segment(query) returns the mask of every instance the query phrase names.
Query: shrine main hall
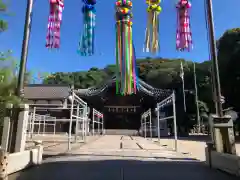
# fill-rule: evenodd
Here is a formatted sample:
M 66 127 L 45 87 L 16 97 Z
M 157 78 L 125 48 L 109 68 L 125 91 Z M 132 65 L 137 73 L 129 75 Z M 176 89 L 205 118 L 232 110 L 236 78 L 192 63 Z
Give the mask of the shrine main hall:
M 104 129 L 139 129 L 140 127 L 141 114 L 145 111 L 151 108 L 153 110 L 155 109 L 156 103 L 160 101 L 169 96 L 172 92 L 171 90 L 167 90 L 159 89 L 153 87 L 142 80 L 138 77 L 139 86 L 136 94 L 124 96 L 116 94 L 116 77 L 113 77 L 104 83 L 98 86 L 88 88 L 84 89 L 74 89 L 75 94 L 88 103 L 89 111 L 89 117 L 91 117 L 91 109 L 94 108 L 104 114 Z M 41 114 L 49 114 L 52 116 L 59 118 L 69 118 L 70 114 L 70 110 L 67 107 L 71 105 L 69 98 L 71 94 L 71 87 L 68 85 L 42 84 L 28 84 L 24 89 L 25 94 L 25 98 L 30 106 L 39 107 L 46 107 L 46 111 L 38 112 L 36 113 Z M 58 109 L 54 109 L 51 107 L 58 107 Z M 59 110 L 60 107 L 63 110 Z

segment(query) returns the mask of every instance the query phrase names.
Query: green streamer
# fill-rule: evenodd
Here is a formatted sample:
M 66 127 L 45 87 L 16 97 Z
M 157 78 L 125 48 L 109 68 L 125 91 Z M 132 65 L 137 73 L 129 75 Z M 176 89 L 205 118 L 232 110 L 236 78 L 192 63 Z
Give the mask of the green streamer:
M 125 82 L 126 84 L 125 89 L 126 87 L 125 92 L 125 94 L 128 90 L 128 86 L 129 86 L 128 82 L 129 78 L 129 54 L 128 39 L 128 27 L 126 23 L 124 27 L 125 27 L 125 55 L 126 61 L 125 59 L 126 65 L 126 69 L 125 71 L 126 73 L 125 78 L 126 76 Z
M 120 25 L 116 24 L 116 49 L 115 47 L 116 55 L 116 73 L 117 71 L 116 76 L 116 94 L 119 94 L 119 85 L 118 87 L 119 83 L 118 85 L 119 71 L 119 55 L 118 48 L 119 50 L 118 40 L 119 36 L 118 31 L 119 27 L 118 26 Z

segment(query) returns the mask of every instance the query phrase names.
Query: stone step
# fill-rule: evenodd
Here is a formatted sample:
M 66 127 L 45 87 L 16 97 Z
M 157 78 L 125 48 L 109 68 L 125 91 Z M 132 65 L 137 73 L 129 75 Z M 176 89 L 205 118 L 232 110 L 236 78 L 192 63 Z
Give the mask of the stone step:
M 134 136 L 138 134 L 138 131 L 136 130 L 120 129 L 106 129 L 105 132 L 106 135 L 125 135 Z

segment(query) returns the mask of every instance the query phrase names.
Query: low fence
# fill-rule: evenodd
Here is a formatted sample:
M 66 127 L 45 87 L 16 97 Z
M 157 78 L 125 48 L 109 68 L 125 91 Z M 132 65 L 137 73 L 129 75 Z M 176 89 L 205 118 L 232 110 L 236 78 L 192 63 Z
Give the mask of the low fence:
M 176 152 L 178 149 L 178 138 L 177 131 L 176 114 L 175 97 L 175 93 L 173 92 L 170 96 L 158 103 L 157 104 L 155 110 L 156 114 L 156 118 L 154 117 L 153 119 L 152 114 L 152 110 L 150 109 L 143 113 L 141 117 L 141 121 L 140 134 L 142 136 L 145 138 L 150 137 L 151 141 L 153 138 L 153 136 L 157 135 L 157 141 L 156 141 L 160 146 L 161 144 L 162 146 L 161 141 L 162 136 L 164 136 L 164 139 L 168 139 L 169 135 L 169 130 L 167 121 L 171 121 L 174 131 L 174 140 L 171 142 L 174 142 L 173 146 L 169 144 L 168 143 L 169 148 L 173 148 Z M 172 106 L 172 114 L 170 115 L 165 115 L 167 114 L 162 115 L 164 111 L 164 107 L 165 108 L 170 106 Z M 163 129 L 164 131 L 164 135 L 160 134 Z M 164 127 L 161 126 L 164 124 Z
M 167 121 L 172 121 L 174 132 L 174 150 L 177 151 L 178 149 L 178 138 L 177 131 L 176 114 L 176 107 L 175 102 L 176 100 L 175 93 L 174 91 L 171 95 L 160 102 L 159 103 L 158 102 L 155 110 L 157 113 L 157 126 L 158 134 L 157 132 L 158 140 L 159 145 L 161 142 L 161 122 L 163 122 L 167 123 Z M 168 116 L 161 117 L 160 115 L 162 110 L 166 107 L 169 107 L 167 106 L 172 106 L 172 115 Z
M 49 115 L 44 115 L 36 114 L 36 107 L 34 107 L 34 112 L 30 112 L 28 122 L 27 130 L 27 134 L 29 138 L 33 138 L 34 135 L 41 135 L 50 134 L 55 135 L 56 133 L 56 128 L 57 122 L 56 118 Z
M 152 118 L 151 109 L 148 110 L 142 114 L 141 119 L 140 135 L 145 137 L 146 139 L 149 135 L 152 140 L 153 133 L 153 129 Z
M 104 118 L 103 114 L 98 111 L 97 110 L 93 108 L 92 119 L 92 135 L 100 134 L 98 135 L 103 134 L 101 135 L 105 134 L 104 122 Z M 97 125 L 97 129 L 96 127 Z
M 80 98 L 72 91 L 72 93 L 69 99 L 71 103 L 70 107 L 51 107 L 51 105 L 45 105 L 39 106 L 41 105 L 31 107 L 27 128 L 28 140 L 31 141 L 36 140 L 40 140 L 44 142 L 66 142 L 69 150 L 71 150 L 71 144 L 79 142 L 86 142 L 86 137 L 89 133 L 89 126 L 90 120 L 88 117 L 88 108 L 87 103 Z M 60 116 L 63 115 L 63 112 L 68 112 L 64 114 L 70 118 L 65 118 Z M 49 114 L 54 114 L 58 116 L 56 117 Z

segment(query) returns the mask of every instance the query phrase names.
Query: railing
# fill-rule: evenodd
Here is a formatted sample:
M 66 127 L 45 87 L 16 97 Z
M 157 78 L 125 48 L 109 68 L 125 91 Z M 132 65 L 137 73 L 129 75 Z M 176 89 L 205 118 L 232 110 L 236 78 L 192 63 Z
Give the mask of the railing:
M 93 108 L 92 119 L 92 135 L 95 135 L 95 126 L 97 123 L 97 132 L 98 134 L 102 134 L 103 136 L 104 132 L 104 118 L 103 114 L 98 111 L 97 110 Z
M 147 131 L 148 132 L 150 133 L 150 137 L 152 140 L 152 118 L 151 109 L 148 110 L 142 114 L 141 119 L 141 129 L 140 127 L 141 132 L 144 132 L 144 136 L 146 139 L 147 135 Z
M 46 131 L 46 125 L 47 127 L 52 126 L 53 128 L 53 135 L 57 134 L 56 133 L 56 118 L 48 115 L 42 115 L 36 114 L 36 107 L 34 107 L 34 111 L 29 114 L 29 116 L 27 128 L 27 133 L 30 138 L 32 138 L 34 134 L 41 135 L 45 135 Z M 36 133 L 35 132 L 35 128 L 37 128 Z
M 157 113 L 158 135 L 158 141 L 160 144 L 160 135 L 161 137 L 160 131 L 161 127 L 160 126 L 160 122 L 162 121 L 173 120 L 174 132 L 174 148 L 177 152 L 178 148 L 178 142 L 177 131 L 176 114 L 175 97 L 175 92 L 173 92 L 170 96 L 158 103 L 157 102 L 157 106 L 155 110 Z M 172 116 L 162 117 L 161 119 L 160 115 L 160 111 L 164 108 L 172 105 L 173 114 Z
M 72 90 L 71 95 L 69 98 L 71 101 L 70 121 L 69 127 L 68 140 L 68 150 L 71 150 L 71 144 L 72 128 L 72 124 L 74 119 L 76 119 L 75 137 L 75 141 L 77 141 L 77 136 L 79 132 L 81 132 L 83 141 L 85 141 L 86 140 L 87 132 L 89 129 L 88 124 L 89 126 L 87 107 L 88 109 L 87 103 L 84 101 L 74 93 L 74 90 Z M 75 104 L 77 107 L 76 111 L 75 113 L 74 108 Z

